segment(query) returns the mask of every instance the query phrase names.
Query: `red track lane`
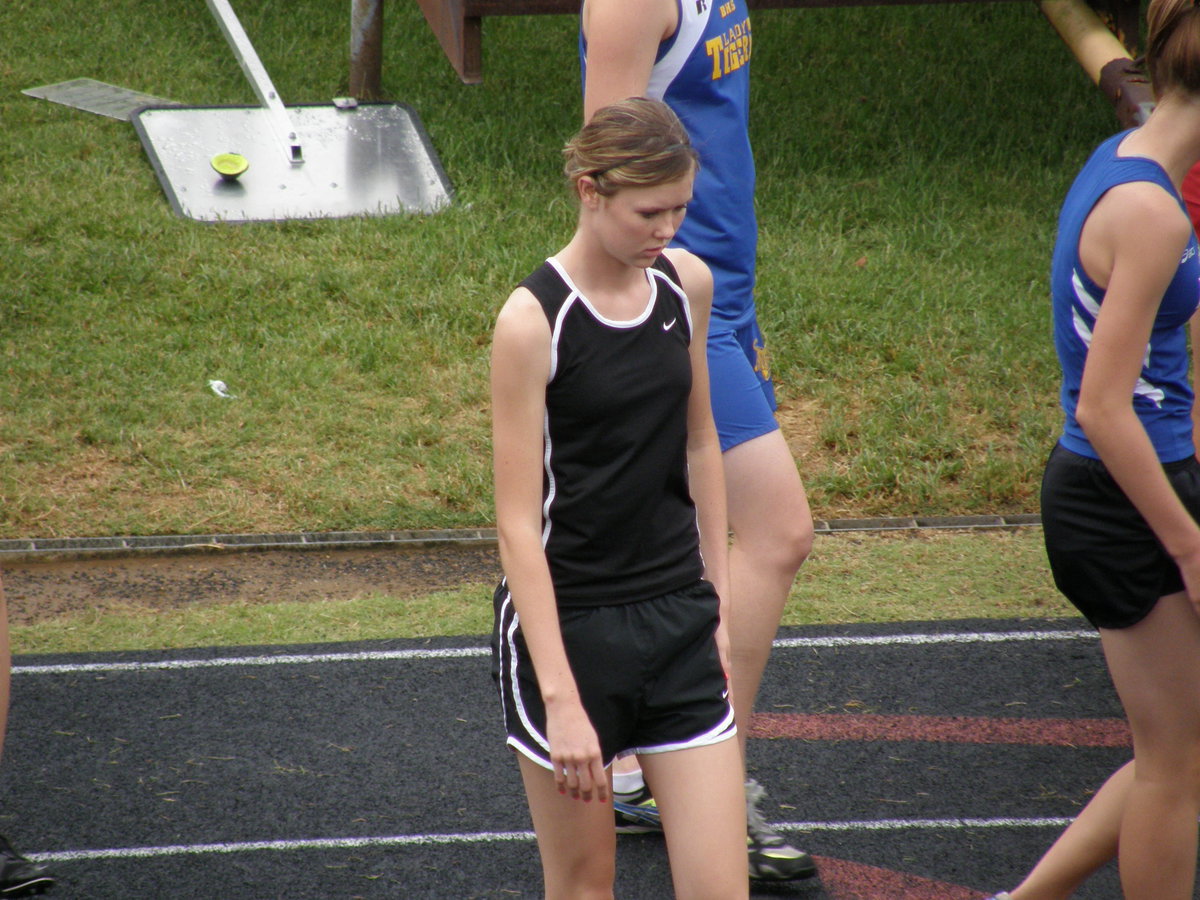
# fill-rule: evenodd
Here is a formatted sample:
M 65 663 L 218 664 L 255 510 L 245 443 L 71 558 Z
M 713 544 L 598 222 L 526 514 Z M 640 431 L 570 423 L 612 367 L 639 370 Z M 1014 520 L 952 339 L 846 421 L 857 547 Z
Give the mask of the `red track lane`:
M 1122 719 L 1053 719 L 952 717 L 857 714 L 802 714 L 756 713 L 752 720 L 750 738 L 825 741 L 905 741 L 945 743 L 1010 744 L 1036 746 L 1108 747 L 1132 746 L 1127 723 Z
M 825 895 L 831 900 L 922 900 L 979 900 L 983 895 L 977 890 L 845 860 L 826 857 L 816 857 Z

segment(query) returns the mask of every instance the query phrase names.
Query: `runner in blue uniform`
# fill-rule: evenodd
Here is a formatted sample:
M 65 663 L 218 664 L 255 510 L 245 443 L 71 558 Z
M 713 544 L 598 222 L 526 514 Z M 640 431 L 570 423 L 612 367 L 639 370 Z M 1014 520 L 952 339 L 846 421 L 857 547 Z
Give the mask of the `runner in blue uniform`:
M 756 696 L 791 585 L 813 542 L 812 519 L 802 482 L 774 415 L 776 404 L 766 343 L 757 323 L 754 296 L 757 229 L 754 206 L 755 172 L 748 131 L 749 87 L 752 35 L 746 0 L 585 0 L 582 9 L 580 46 L 584 72 L 584 119 L 599 107 L 630 95 L 662 99 L 680 115 L 702 160 L 688 214 L 673 243 L 702 257 L 713 273 L 714 293 L 707 348 L 713 411 L 721 441 L 732 543 L 730 550 L 731 608 L 731 682 L 743 756 Z M 748 845 L 751 878 L 783 881 L 817 874 L 811 856 L 792 847 L 766 823 L 759 807 L 764 791 L 755 780 L 746 781 L 749 826 Z M 617 826 L 620 831 L 646 831 L 659 827 L 653 798 L 633 759 L 617 763 Z
M 501 694 L 508 744 L 516 750 L 541 854 L 546 898 L 613 897 L 616 840 L 607 769 L 619 754 L 639 753 L 658 793 L 676 897 L 688 900 L 735 900 L 748 897 L 742 767 L 727 676 L 728 645 L 723 618 L 728 588 L 725 499 L 719 444 L 710 409 L 705 344 L 713 280 L 703 262 L 685 250 L 666 250 L 691 199 L 697 157 L 678 118 L 663 103 L 636 97 L 600 110 L 566 147 L 566 171 L 580 204 L 577 229 L 569 244 L 520 284 L 499 312 L 491 354 L 496 517 L 504 579 L 496 593 L 492 670 Z
M 1116 771 L 1012 894 L 997 895 L 1010 900 L 1064 900 L 1100 866 L 1117 856 L 1126 900 L 1191 900 L 1195 881 L 1200 793 L 1200 468 L 1193 440 L 1194 403 L 1188 347 L 1189 322 L 1195 347 L 1200 277 L 1197 243 L 1178 188 L 1200 156 L 1200 10 L 1189 0 L 1152 0 L 1146 58 L 1158 105 L 1144 125 L 1108 139 L 1091 156 L 1063 201 L 1051 271 L 1054 336 L 1062 371 L 1063 432 L 1047 463 L 1042 486 L 1042 513 L 1047 554 L 1057 586 L 1098 630 L 1110 672 L 1133 733 L 1133 760 Z

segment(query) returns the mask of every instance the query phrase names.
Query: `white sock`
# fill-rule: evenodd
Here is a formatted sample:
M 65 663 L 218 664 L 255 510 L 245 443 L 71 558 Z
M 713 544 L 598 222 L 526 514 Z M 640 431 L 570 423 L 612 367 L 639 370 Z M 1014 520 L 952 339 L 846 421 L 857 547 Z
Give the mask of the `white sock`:
M 613 790 L 615 794 L 628 796 L 638 793 L 645 785 L 643 772 L 639 769 L 632 772 L 619 772 L 613 774 Z

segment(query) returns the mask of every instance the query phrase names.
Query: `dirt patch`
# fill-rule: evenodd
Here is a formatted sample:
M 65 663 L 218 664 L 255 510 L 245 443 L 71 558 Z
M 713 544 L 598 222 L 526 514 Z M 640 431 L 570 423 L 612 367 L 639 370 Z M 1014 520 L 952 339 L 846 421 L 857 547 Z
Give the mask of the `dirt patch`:
M 396 549 L 226 552 L 10 563 L 2 567 L 11 624 L 28 624 L 85 612 L 142 609 L 174 609 L 202 603 L 346 600 L 376 592 L 405 597 L 472 584 L 496 582 L 500 573 L 495 545 L 472 543 Z

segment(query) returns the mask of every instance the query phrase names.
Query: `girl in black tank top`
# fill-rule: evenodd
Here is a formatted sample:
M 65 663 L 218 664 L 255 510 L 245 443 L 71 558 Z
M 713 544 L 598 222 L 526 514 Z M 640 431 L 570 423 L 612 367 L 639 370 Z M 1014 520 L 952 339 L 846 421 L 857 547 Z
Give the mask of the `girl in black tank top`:
M 607 673 L 574 665 L 568 647 L 583 640 L 590 660 L 604 659 L 604 643 L 648 639 L 645 633 L 626 635 L 569 631 L 581 612 L 637 607 L 641 615 L 670 594 L 675 605 L 705 580 L 712 585 L 695 596 L 720 596 L 720 616 L 683 666 L 711 660 L 717 676 L 713 697 L 678 699 L 678 718 L 696 717 L 696 731 L 655 747 L 645 765 L 669 835 L 677 896 L 736 898 L 748 896 L 742 766 L 727 694 L 727 644 L 723 614 L 728 590 L 725 507 L 721 455 L 710 407 L 705 341 L 713 281 L 702 261 L 684 250 L 665 250 L 684 216 L 698 159 L 680 122 L 664 103 L 637 98 L 601 109 L 564 150 L 567 176 L 579 203 L 579 224 L 570 242 L 514 290 L 498 316 L 492 350 L 492 401 L 496 515 L 504 580 L 498 595 L 507 617 L 494 638 L 494 669 L 505 705 L 509 744 L 516 748 L 541 852 L 547 897 L 612 891 L 615 845 L 608 767 L 624 746 L 614 731 L 637 733 L 646 686 L 627 696 L 625 718 L 586 705 Z M 701 726 L 698 708 L 721 713 Z M 655 676 L 655 683 L 672 681 L 668 671 Z M 697 602 L 695 616 L 713 615 Z

